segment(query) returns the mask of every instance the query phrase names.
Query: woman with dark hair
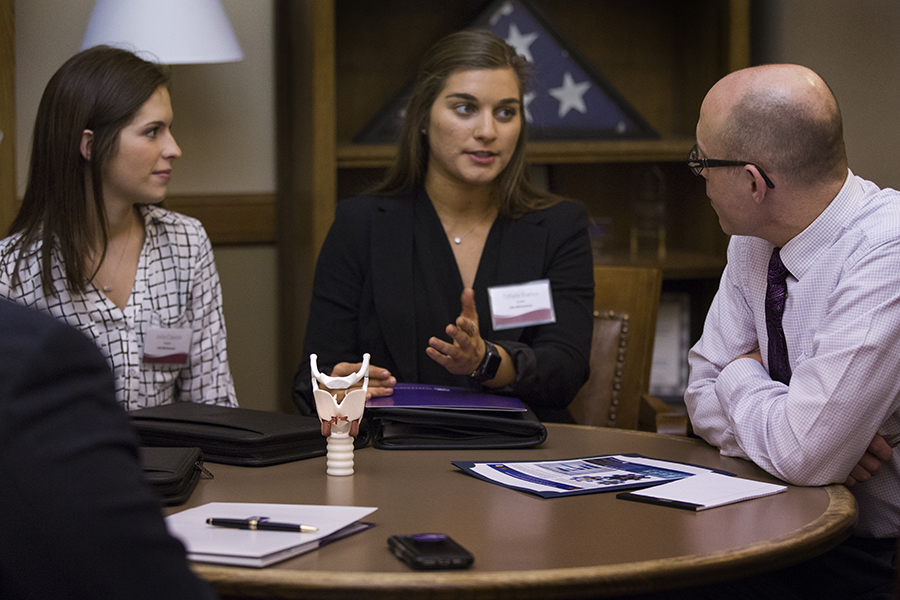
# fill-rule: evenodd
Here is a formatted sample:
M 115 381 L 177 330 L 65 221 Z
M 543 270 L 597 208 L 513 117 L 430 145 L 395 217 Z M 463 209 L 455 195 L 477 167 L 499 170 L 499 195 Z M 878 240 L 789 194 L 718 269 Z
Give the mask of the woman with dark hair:
M 220 286 L 209 240 L 200 222 L 155 206 L 164 200 L 173 162 L 182 154 L 170 130 L 173 118 L 166 70 L 123 50 L 98 45 L 73 56 L 53 75 L 44 92 L 37 113 L 28 183 L 20 211 L 0 245 L 0 296 L 43 310 L 83 331 L 102 349 L 115 374 L 117 401 L 128 410 L 181 401 L 237 405 L 227 358 Z
M 524 98 L 530 65 L 507 44 L 487 31 L 466 30 L 444 37 L 424 56 L 401 130 L 397 160 L 382 183 L 368 195 L 339 202 L 335 219 L 319 255 L 304 351 L 317 354 L 319 370 L 339 377 L 357 371 L 362 353 L 371 354 L 368 388 L 372 395 L 389 395 L 397 381 L 489 389 L 522 399 L 544 420 L 570 420 L 566 407 L 587 378 L 592 326 L 593 276 L 585 208 L 530 186 L 526 175 Z M 552 307 L 539 318 L 522 318 L 506 327 L 501 322 L 516 307 L 504 304 L 510 297 L 534 294 L 538 305 Z M 314 414 L 308 360 L 304 360 L 295 379 L 295 401 L 304 412 Z

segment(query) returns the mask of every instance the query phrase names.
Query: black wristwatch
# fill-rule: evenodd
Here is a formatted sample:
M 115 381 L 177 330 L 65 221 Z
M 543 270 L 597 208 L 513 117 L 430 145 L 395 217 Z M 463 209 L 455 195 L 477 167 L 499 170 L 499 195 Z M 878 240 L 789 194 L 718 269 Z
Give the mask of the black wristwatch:
M 502 361 L 502 357 L 494 344 L 484 339 L 485 349 L 485 354 L 481 362 L 475 370 L 470 376 L 478 383 L 483 383 L 495 378 Z

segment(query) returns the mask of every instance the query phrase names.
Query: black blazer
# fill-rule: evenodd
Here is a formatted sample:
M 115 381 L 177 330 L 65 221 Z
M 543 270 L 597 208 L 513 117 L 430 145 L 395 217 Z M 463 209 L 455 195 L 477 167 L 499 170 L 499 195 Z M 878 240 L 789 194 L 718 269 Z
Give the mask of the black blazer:
M 339 202 L 336 217 L 318 258 L 303 360 L 295 380 L 295 399 L 302 410 L 313 413 L 308 355 L 316 352 L 320 370 L 327 373 L 337 361 L 359 362 L 363 352 L 370 352 L 372 364 L 389 369 L 398 381 L 478 387 L 467 377 L 447 374 L 443 381 L 418 381 L 420 361 L 431 361 L 416 343 L 416 328 L 411 321 L 416 315 L 414 296 L 419 282 L 413 280 L 414 265 L 422 262 L 422 251 L 437 258 L 436 271 L 459 273 L 437 215 L 423 189 L 413 197 L 359 197 Z M 518 378 L 514 385 L 495 391 L 519 397 L 539 413 L 564 410 L 587 378 L 592 326 L 593 282 L 591 249 L 587 232 L 588 219 L 583 205 L 573 202 L 561 202 L 547 209 L 531 212 L 515 220 L 498 216 L 489 236 L 474 287 L 482 337 L 502 346 L 516 359 Z M 494 332 L 491 325 L 487 287 L 520 283 L 550 278 L 557 323 Z M 459 294 L 433 299 L 446 304 L 453 319 L 460 313 Z M 435 235 L 415 235 L 416 224 L 430 226 Z M 442 336 L 446 322 L 431 335 Z
M 214 592 L 188 569 L 183 545 L 167 533 L 158 500 L 144 480 L 138 457 L 137 439 L 115 398 L 112 373 L 97 347 L 90 340 L 67 325 L 41 313 L 0 299 L 0 473 L 3 477 L 0 514 L 0 599 L 85 599 L 104 598 L 157 599 L 161 598 L 198 599 L 215 598 Z

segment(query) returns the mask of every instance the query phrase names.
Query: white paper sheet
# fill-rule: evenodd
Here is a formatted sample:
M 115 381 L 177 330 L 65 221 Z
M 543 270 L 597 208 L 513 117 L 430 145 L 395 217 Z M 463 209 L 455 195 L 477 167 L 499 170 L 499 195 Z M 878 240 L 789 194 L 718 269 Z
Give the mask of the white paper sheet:
M 191 561 L 262 567 L 318 548 L 322 539 L 374 512 L 376 508 L 368 507 L 242 503 L 210 503 L 167 516 L 166 521 L 169 532 L 184 543 Z M 304 533 L 234 529 L 211 526 L 206 523 L 207 518 L 247 519 L 251 517 L 268 517 L 270 521 L 316 526 L 318 530 L 313 533 Z

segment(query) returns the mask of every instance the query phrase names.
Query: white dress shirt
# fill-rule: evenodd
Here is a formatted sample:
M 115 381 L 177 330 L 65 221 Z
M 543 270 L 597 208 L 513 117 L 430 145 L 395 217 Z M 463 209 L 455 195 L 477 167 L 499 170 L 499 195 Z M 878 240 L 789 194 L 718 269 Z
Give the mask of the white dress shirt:
M 40 242 L 27 249 L 19 272 L 19 285 L 11 290 L 11 277 L 18 252 L 8 252 L 17 235 L 0 241 L 0 295 L 27 306 L 35 307 L 69 323 L 95 341 L 106 357 L 114 373 L 117 400 L 127 411 L 181 401 L 237 406 L 233 383 L 228 364 L 221 290 L 209 238 L 199 221 L 155 206 L 142 206 L 141 210 L 146 232 L 133 289 L 125 309 L 121 310 L 89 281 L 85 295 L 70 293 L 58 249 L 54 247 L 51 259 L 54 296 L 45 297 L 41 283 Z M 191 329 L 192 333 L 187 363 L 182 365 L 143 363 L 144 338 L 151 328 Z
M 782 247 L 781 257 L 790 274 L 783 322 L 792 372 L 790 386 L 772 380 L 765 368 L 753 359 L 734 359 L 760 348 L 764 364 L 768 365 L 768 342 L 764 306 L 768 263 L 773 245 L 757 237 L 733 236 L 728 249 L 728 263 L 709 312 L 702 337 L 689 354 L 691 373 L 685 399 L 695 432 L 729 456 L 746 457 L 779 478 L 796 485 L 819 485 L 843 482 L 865 452 L 874 435 L 900 433 L 900 191 L 884 189 L 850 173 L 838 195 L 811 225 Z M 869 481 L 851 487 L 861 510 L 856 534 L 871 537 L 896 537 L 900 531 L 900 446 Z

